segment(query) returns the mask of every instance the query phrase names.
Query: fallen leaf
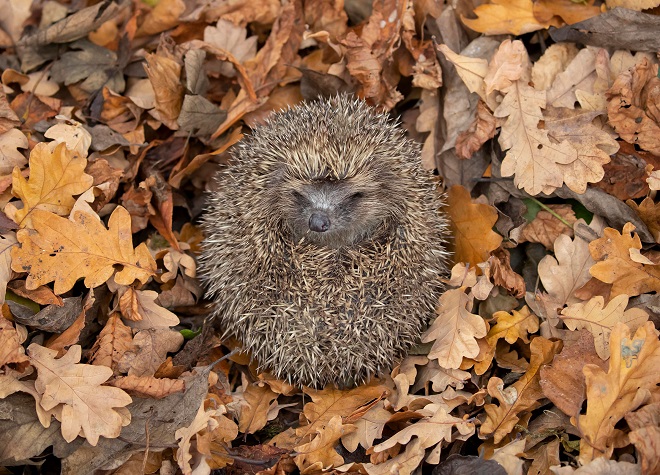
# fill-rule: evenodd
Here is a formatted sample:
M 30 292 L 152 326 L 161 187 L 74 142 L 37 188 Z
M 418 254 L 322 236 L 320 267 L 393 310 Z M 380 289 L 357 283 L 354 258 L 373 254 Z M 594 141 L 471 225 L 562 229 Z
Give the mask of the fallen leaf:
M 18 365 L 19 368 L 29 362 L 29 358 L 25 355 L 25 350 L 22 345 L 27 336 L 24 330 L 19 332 L 10 321 L 0 315 L 0 367 L 5 367 L 8 365 Z
M 562 411 L 569 416 L 576 416 L 580 411 L 585 398 L 585 390 L 586 386 L 582 368 L 587 364 L 594 364 L 606 370 L 607 364 L 597 355 L 592 335 L 586 330 L 581 330 L 577 341 L 569 345 L 565 345 L 561 352 L 555 356 L 551 364 L 541 368 L 539 382 L 545 397 L 549 399 Z
M 621 430 L 614 427 L 628 412 L 635 410 L 646 401 L 651 391 L 657 397 L 660 374 L 656 371 L 649 371 L 648 368 L 657 368 L 660 363 L 660 340 L 652 322 L 646 322 L 633 335 L 624 323 L 617 323 L 610 336 L 610 356 L 609 368 L 607 372 L 595 365 L 586 365 L 583 370 L 586 380 L 587 406 L 586 413 L 577 417 L 574 423 L 583 435 L 580 445 L 580 462 L 585 465 L 596 458 L 603 457 L 609 458 L 615 446 L 617 435 L 621 435 Z
M 594 0 L 586 0 L 583 2 L 577 3 L 570 0 L 535 0 L 533 7 L 534 17 L 541 22 L 547 22 L 551 20 L 553 16 L 559 16 L 566 24 L 571 24 L 586 20 L 601 13 L 600 7 L 594 5 Z
M 159 305 L 155 301 L 158 297 L 158 293 L 150 290 L 138 290 L 128 287 L 120 296 L 119 303 L 122 315 L 125 319 L 129 321 L 129 326 L 133 328 L 140 329 L 168 328 L 179 324 L 179 318 L 173 313 Z
M 472 202 L 469 192 L 463 186 L 455 185 L 449 190 L 447 199 L 448 203 L 447 211 L 455 241 L 455 259 L 459 262 L 468 262 L 473 266 L 488 259 L 489 253 L 499 247 L 503 238 L 491 230 L 497 219 L 497 211 L 489 205 Z
M 166 126 L 172 130 L 178 130 L 177 119 L 181 110 L 183 95 L 184 91 L 180 81 L 182 67 L 180 59 L 171 54 L 166 47 L 162 47 L 155 53 L 147 54 L 145 69 L 153 88 L 155 96 L 155 111 L 157 111 L 157 118 L 163 122 Z
M 552 204 L 546 205 L 553 213 L 542 208 L 530 223 L 523 227 L 520 235 L 519 242 L 537 242 L 543 244 L 547 249 L 552 250 L 556 239 L 561 235 L 573 236 L 573 230 L 572 226 L 577 220 L 571 205 L 565 204 L 558 205 Z M 555 215 L 560 216 L 568 225 L 558 219 Z
M 465 159 L 471 158 L 474 153 L 481 148 L 486 141 L 494 137 L 498 123 L 483 101 L 479 101 L 477 105 L 476 117 L 467 130 L 459 134 L 456 140 L 456 152 L 459 157 Z
M 109 367 L 115 370 L 124 353 L 132 348 L 132 333 L 130 328 L 122 323 L 119 312 L 113 312 L 109 317 L 105 325 L 97 337 L 95 342 L 91 349 L 91 354 L 89 358 L 90 363 L 96 365 Z
M 471 304 L 469 298 L 462 289 L 451 289 L 441 295 L 438 310 L 438 316 L 422 336 L 421 340 L 424 344 L 433 341 L 433 345 L 428 354 L 428 359 L 437 359 L 440 366 L 449 369 L 455 369 L 459 368 L 464 357 L 473 358 L 479 354 L 479 349 L 476 339 L 484 337 L 487 333 L 487 325 L 480 316 L 470 313 L 468 308 Z
M 355 426 L 351 425 L 343 424 L 340 416 L 337 415 L 332 417 L 322 429 L 317 429 L 317 435 L 309 442 L 296 447 L 296 452 L 299 454 L 294 459 L 297 466 L 302 471 L 310 467 L 319 468 L 324 470 L 333 467 L 337 467 L 343 464 L 344 460 L 342 456 L 338 454 L 335 448 L 340 438 L 355 430 Z
M 625 419 L 632 431 L 628 434 L 629 439 L 635 446 L 641 457 L 642 474 L 657 473 L 660 469 L 660 458 L 657 456 L 660 445 L 660 403 L 652 403 L 641 408 L 636 411 L 625 414 Z
M 626 309 L 629 300 L 627 295 L 623 294 L 615 297 L 604 307 L 604 298 L 597 295 L 587 302 L 575 303 L 564 309 L 561 318 L 565 325 L 571 330 L 587 329 L 593 335 L 597 354 L 604 360 L 609 359 L 609 343 L 611 331 L 618 322 L 625 323 L 633 332 L 647 321 L 649 316 L 644 310 L 637 308 Z
M 612 296 L 623 294 L 634 296 L 653 291 L 660 291 L 660 267 L 655 265 L 648 265 L 633 261 L 631 257 L 630 250 L 642 250 L 641 240 L 637 234 L 633 234 L 634 226 L 629 223 L 624 226 L 621 234 L 613 228 L 605 228 L 603 237 L 590 243 L 589 248 L 593 259 L 597 261 L 590 269 L 590 274 L 599 280 L 612 285 Z
M 478 32 L 490 35 L 508 34 L 519 35 L 543 29 L 547 29 L 550 26 L 560 26 L 559 22 L 553 21 L 540 23 L 534 15 L 532 0 L 492 0 L 492 3 L 479 5 L 473 12 L 477 15 L 477 19 L 468 19 L 461 15 L 461 19 L 466 26 Z
M 134 249 L 131 238 L 130 227 L 130 216 L 124 208 L 118 206 L 109 219 L 108 229 L 95 217 L 76 211 L 71 221 L 48 212 L 37 209 L 31 213 L 33 229 L 23 229 L 18 231 L 17 238 L 21 246 L 12 249 L 12 268 L 18 272 L 29 272 L 26 287 L 31 290 L 54 280 L 54 292 L 59 295 L 71 289 L 78 278 L 85 278 L 85 285 L 90 289 L 105 283 L 114 273 L 114 281 L 121 285 L 130 285 L 137 279 L 144 283 L 155 273 L 156 265 L 144 242 Z M 121 270 L 114 269 L 117 265 L 121 266 Z
M 621 73 L 607 93 L 609 99 L 608 112 L 609 122 L 622 139 L 656 155 L 660 155 L 660 118 L 652 112 L 654 107 L 656 111 L 660 102 L 660 78 L 658 78 L 658 65 L 651 63 L 645 58 L 630 70 Z
M 646 197 L 639 205 L 632 200 L 627 200 L 626 204 L 632 208 L 637 213 L 647 226 L 650 232 L 652 233 L 656 243 L 660 243 L 660 204 L 655 203 L 650 197 Z
M 21 174 L 19 169 L 15 167 L 12 175 L 13 181 L 12 193 L 23 201 L 23 208 L 19 209 L 11 203 L 5 206 L 5 213 L 21 227 L 32 227 L 32 218 L 34 210 L 42 210 L 64 216 L 68 215 L 75 202 L 73 196 L 81 194 L 92 186 L 93 178 L 84 172 L 87 163 L 86 159 L 73 152 L 69 151 L 64 143 L 58 144 L 51 153 L 47 143 L 42 142 L 36 145 L 30 155 L 29 167 L 30 171 L 30 177 L 27 181 Z
M 15 167 L 22 168 L 28 162 L 22 153 L 18 151 L 19 148 L 26 149 L 28 148 L 28 139 L 19 129 L 10 129 L 0 135 L 0 175 L 10 174 Z
M 488 383 L 488 391 L 491 396 L 499 401 L 499 405 L 487 403 L 484 407 L 487 417 L 480 429 L 480 437 L 486 437 L 493 436 L 495 444 L 499 443 L 504 437 L 512 431 L 520 419 L 521 415 L 538 407 L 542 396 L 542 392 L 539 382 L 539 372 L 542 366 L 550 363 L 561 347 L 561 342 L 553 342 L 541 337 L 537 337 L 532 340 L 530 347 L 531 355 L 529 368 L 525 374 L 513 384 L 505 389 L 503 381 L 497 377 L 491 377 Z
M 261 429 L 266 425 L 268 412 L 272 402 L 277 399 L 278 394 L 274 392 L 266 385 L 262 386 L 250 385 L 245 390 L 242 395 L 242 401 L 238 423 L 239 431 L 245 434 L 251 434 Z
M 63 357 L 56 359 L 57 352 L 33 343 L 28 348 L 30 360 L 37 370 L 36 389 L 42 396 L 40 404 L 45 410 L 50 410 L 58 406 L 62 409 L 57 419 L 62 423 L 62 434 L 67 442 L 71 442 L 81 433 L 92 447 L 97 445 L 99 437 L 115 438 L 119 435 L 121 428 L 130 422 L 130 412 L 121 409 L 131 403 L 132 399 L 123 390 L 100 385 L 113 375 L 111 368 L 82 364 L 78 364 L 81 356 L 81 346 L 73 345 Z

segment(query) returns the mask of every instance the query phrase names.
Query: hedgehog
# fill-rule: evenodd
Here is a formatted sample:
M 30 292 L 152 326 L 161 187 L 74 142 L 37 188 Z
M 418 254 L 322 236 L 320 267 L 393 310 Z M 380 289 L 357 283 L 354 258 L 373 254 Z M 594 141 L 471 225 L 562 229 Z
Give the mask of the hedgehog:
M 213 317 L 226 336 L 236 336 L 262 369 L 294 385 L 321 388 L 331 383 L 340 388 L 350 388 L 386 373 L 416 343 L 435 311 L 447 266 L 447 222 L 441 210 L 443 203 L 436 179 L 421 168 L 419 145 L 407 138 L 395 120 L 347 94 L 324 99 L 316 99 L 273 114 L 232 150 L 232 164 L 215 175 L 215 191 L 211 191 L 202 221 L 206 236 L 200 256 L 200 274 L 210 300 L 214 302 Z

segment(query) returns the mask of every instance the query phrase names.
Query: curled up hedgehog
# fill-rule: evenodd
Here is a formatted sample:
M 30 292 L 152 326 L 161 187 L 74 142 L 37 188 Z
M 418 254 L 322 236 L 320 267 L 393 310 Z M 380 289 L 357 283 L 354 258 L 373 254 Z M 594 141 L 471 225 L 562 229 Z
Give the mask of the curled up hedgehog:
M 371 376 L 383 374 L 417 342 L 423 329 L 431 321 L 442 289 L 441 278 L 446 270 L 446 222 L 439 209 L 443 202 L 432 177 L 421 169 L 419 146 L 405 138 L 403 131 L 386 116 L 350 96 L 342 95 L 333 98 L 308 102 L 274 115 L 234 149 L 234 164 L 216 176 L 216 191 L 211 193 L 203 222 L 206 238 L 200 260 L 200 270 L 210 298 L 215 302 L 213 313 L 221 330 L 238 338 L 262 367 L 292 384 L 322 387 L 330 382 L 343 388 L 363 383 Z

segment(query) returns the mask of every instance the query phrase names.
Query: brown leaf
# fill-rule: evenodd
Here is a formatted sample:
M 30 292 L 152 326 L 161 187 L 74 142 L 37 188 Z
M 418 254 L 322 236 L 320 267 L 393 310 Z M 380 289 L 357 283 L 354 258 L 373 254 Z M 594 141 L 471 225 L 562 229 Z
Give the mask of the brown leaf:
M 657 244 L 660 243 L 660 204 L 654 202 L 650 197 L 646 197 L 639 205 L 635 202 L 631 200 L 627 200 L 626 203 L 637 213 L 647 226 L 649 230 L 652 234 Z
M 523 414 L 534 409 L 539 406 L 542 393 L 539 383 L 539 372 L 542 366 L 551 362 L 554 356 L 559 350 L 562 342 L 553 342 L 541 337 L 536 337 L 530 345 L 531 357 L 529 369 L 519 380 L 505 389 L 503 381 L 499 378 L 493 376 L 488 383 L 488 391 L 491 396 L 499 401 L 500 405 L 488 404 L 484 406 L 487 416 L 480 430 L 480 437 L 494 436 L 494 444 L 499 443 L 505 436 L 511 432 Z
M 81 194 L 92 186 L 93 178 L 83 172 L 87 164 L 87 160 L 74 152 L 69 151 L 64 143 L 60 143 L 51 151 L 48 143 L 39 143 L 31 152 L 29 165 L 30 177 L 27 181 L 21 174 L 19 168 L 14 168 L 12 193 L 23 201 L 23 209 L 18 209 L 12 204 L 5 206 L 5 213 L 21 227 L 32 227 L 32 214 L 34 210 L 42 210 L 64 216 L 68 215 L 76 201 L 72 196 Z
M 573 228 L 568 226 L 561 221 L 548 211 L 542 209 L 537 214 L 535 218 L 522 229 L 519 242 L 537 242 L 543 244 L 547 249 L 552 250 L 555 242 L 558 237 L 563 234 L 569 237 L 573 237 Z M 555 205 L 551 203 L 548 207 L 572 226 L 577 220 L 571 205 L 567 204 Z
M 120 409 L 132 402 L 131 398 L 122 390 L 101 385 L 112 375 L 112 370 L 106 367 L 78 364 L 81 356 L 81 346 L 73 345 L 63 357 L 56 359 L 57 351 L 53 351 L 33 343 L 27 348 L 31 362 L 37 369 L 36 389 L 42 396 L 40 404 L 44 409 L 49 410 L 59 406 L 62 414 L 57 416 L 62 424 L 62 434 L 66 441 L 71 443 L 81 432 L 91 446 L 96 446 L 100 436 L 114 438 L 118 436 L 122 427 L 130 423 L 130 413 Z
M 279 395 L 274 392 L 266 385 L 262 386 L 250 385 L 245 390 L 242 396 L 244 402 L 241 407 L 238 424 L 240 433 L 251 434 L 261 429 L 266 425 L 268 413 L 272 402 L 276 400 Z
M 452 289 L 445 292 L 440 298 L 438 309 L 438 315 L 429 328 L 423 333 L 421 341 L 427 343 L 433 341 L 433 345 L 428 355 L 428 359 L 437 359 L 440 366 L 449 369 L 456 369 L 460 367 L 463 358 L 475 358 L 479 353 L 479 348 L 476 340 L 485 336 L 487 332 L 487 326 L 483 319 L 479 316 L 470 312 L 468 308 L 471 304 L 469 298 L 462 289 Z
M 569 416 L 575 416 L 580 412 L 585 396 L 586 385 L 582 370 L 585 364 L 593 364 L 605 369 L 607 365 L 596 353 L 592 335 L 583 329 L 579 334 L 579 339 L 571 345 L 566 345 L 560 353 L 556 355 L 550 365 L 542 367 L 540 373 L 540 383 L 544 396 L 551 400 L 559 409 Z
M 24 369 L 29 361 L 29 358 L 25 355 L 25 351 L 22 345 L 26 338 L 25 328 L 19 333 L 12 323 L 4 317 L 0 316 L 0 368 L 12 364 Z
M 660 157 L 660 116 L 656 113 L 660 107 L 660 80 L 657 76 L 658 72 L 658 65 L 651 63 L 645 58 L 633 68 L 622 72 L 607 93 L 609 99 L 608 112 L 609 122 L 622 139 Z
M 490 252 L 498 248 L 503 238 L 491 230 L 498 217 L 497 211 L 489 205 L 472 202 L 469 192 L 460 185 L 455 185 L 448 192 L 448 206 L 447 211 L 455 240 L 455 259 L 459 262 L 467 262 L 474 266 L 479 263 L 487 260 Z
M 169 51 L 166 45 L 159 47 L 158 53 L 147 54 L 146 59 L 145 71 L 146 71 L 155 93 L 155 109 L 158 114 L 158 119 L 162 121 L 166 126 L 172 130 L 178 130 L 177 119 L 181 110 L 184 88 L 180 81 L 181 69 L 182 69 L 181 60 Z
M 113 312 L 97 337 L 95 342 L 91 349 L 90 363 L 94 365 L 106 366 L 116 371 L 124 353 L 132 348 L 132 332 L 130 328 L 122 323 L 119 312 Z
M 165 31 L 178 25 L 179 23 L 179 16 L 185 11 L 186 6 L 183 0 L 160 0 L 154 7 L 145 17 L 143 22 L 137 30 L 136 37 L 154 35 Z
M 121 357 L 118 361 L 117 368 L 121 373 L 127 373 L 131 376 L 153 376 L 161 365 L 166 359 L 168 352 L 176 352 L 181 346 L 183 342 L 183 336 L 178 332 L 169 329 L 157 328 L 149 328 L 137 332 L 133 338 L 130 347 L 123 351 Z M 121 346 L 125 345 L 124 341 Z
M 520 298 L 524 297 L 526 291 L 525 282 L 522 276 L 518 274 L 511 268 L 509 251 L 500 247 L 496 250 L 492 252 L 492 256 L 489 260 L 491 266 L 489 273 L 494 284 L 502 287 L 509 291 L 515 298 Z
M 29 272 L 26 287 L 32 290 L 44 284 L 55 281 L 55 294 L 61 294 L 72 288 L 77 279 L 85 277 L 85 286 L 92 288 L 101 285 L 114 275 L 114 281 L 121 285 L 130 285 L 137 279 L 145 283 L 156 271 L 156 265 L 144 242 L 134 249 L 131 238 L 130 227 L 130 217 L 124 208 L 118 206 L 109 219 L 107 230 L 98 218 L 81 212 L 75 212 L 72 221 L 38 209 L 31 212 L 33 229 L 21 229 L 16 236 L 21 246 L 12 250 L 12 268 L 19 272 Z M 117 264 L 123 268 L 116 272 Z
M 561 318 L 566 326 L 571 330 L 579 330 L 585 328 L 593 335 L 596 351 L 603 360 L 610 358 L 609 347 L 610 334 L 614 326 L 619 322 L 625 323 L 633 332 L 648 320 L 648 314 L 644 310 L 637 308 L 626 309 L 628 302 L 628 296 L 623 294 L 615 297 L 604 307 L 604 299 L 600 296 L 596 296 L 587 302 L 575 303 L 564 309 Z
M 483 4 L 474 9 L 474 13 L 478 17 L 475 19 L 468 19 L 461 15 L 462 22 L 471 29 L 489 35 L 509 34 L 518 35 L 548 28 L 550 26 L 561 26 L 553 17 L 546 22 L 541 22 L 534 16 L 532 0 L 492 0 L 491 4 Z
M 628 435 L 630 440 L 635 446 L 641 457 L 642 473 L 647 474 L 660 472 L 660 457 L 657 456 L 660 451 L 660 403 L 654 403 L 645 406 L 634 412 L 625 414 L 625 418 L 632 431 Z
M 618 323 L 612 332 L 610 340 L 610 351 L 611 355 L 607 372 L 594 365 L 586 365 L 583 370 L 586 379 L 587 407 L 586 414 L 578 416 L 575 423 L 583 435 L 580 446 L 580 463 L 585 464 L 598 457 L 610 457 L 615 446 L 616 440 L 621 431 L 614 427 L 626 413 L 635 410 L 645 402 L 651 391 L 658 397 L 658 385 L 660 381 L 660 372 L 648 370 L 660 366 L 660 340 L 652 322 L 647 322 L 632 335 L 624 323 Z
M 600 7 L 594 6 L 594 0 L 589 0 L 582 3 L 576 3 L 569 0 L 535 0 L 533 7 L 533 12 L 536 19 L 541 22 L 545 23 L 551 21 L 553 16 L 559 16 L 566 24 L 571 24 L 588 19 L 601 13 Z
M 294 458 L 296 464 L 301 471 L 308 470 L 313 466 L 315 470 L 322 469 L 326 469 L 343 465 L 344 461 L 343 457 L 338 454 L 335 448 L 340 438 L 356 429 L 354 425 L 343 424 L 340 416 L 334 415 L 322 429 L 317 429 L 317 435 L 308 443 L 296 447 L 296 451 L 299 455 Z
M 165 328 L 177 325 L 179 321 L 178 317 L 168 310 L 158 305 L 155 301 L 158 297 L 158 293 L 154 291 L 148 290 L 143 291 L 128 287 L 120 296 L 119 303 L 122 315 L 129 323 L 132 328 L 142 329 Z
M 488 140 L 494 137 L 498 123 L 484 102 L 480 100 L 477 105 L 476 115 L 475 119 L 470 125 L 468 129 L 458 135 L 456 142 L 456 152 L 459 157 L 463 159 L 469 159 Z
M 653 291 L 660 291 L 660 267 L 633 261 L 631 257 L 631 250 L 641 250 L 642 246 L 638 234 L 633 234 L 634 226 L 629 223 L 624 226 L 621 234 L 613 228 L 605 228 L 603 237 L 590 243 L 589 249 L 593 258 L 598 261 L 590 268 L 590 274 L 604 283 L 612 284 L 612 296 L 623 294 L 634 296 Z
M 111 386 L 125 390 L 128 394 L 139 397 L 146 398 L 161 399 L 178 392 L 182 393 L 185 389 L 185 381 L 180 379 L 161 379 L 151 376 L 145 376 L 127 375 L 129 376 L 117 378 L 109 382 Z

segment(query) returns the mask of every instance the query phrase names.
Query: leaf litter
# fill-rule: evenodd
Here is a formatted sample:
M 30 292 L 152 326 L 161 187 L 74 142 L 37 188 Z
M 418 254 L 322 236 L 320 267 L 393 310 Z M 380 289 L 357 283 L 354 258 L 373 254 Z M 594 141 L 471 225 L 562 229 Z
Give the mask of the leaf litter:
M 107 473 L 319 473 L 402 474 L 423 473 L 654 474 L 660 470 L 659 390 L 660 258 L 660 90 L 657 0 L 488 0 L 474 8 L 470 2 L 292 0 L 227 3 L 168 0 L 40 2 L 3 2 L 0 36 L 3 57 L 0 98 L 0 232 L 1 364 L 0 465 L 59 467 L 64 474 Z M 272 112 L 337 90 L 352 93 L 399 118 L 407 133 L 422 144 L 423 168 L 440 174 L 447 197 L 454 265 L 436 315 L 409 356 L 393 363 L 392 373 L 353 389 L 298 389 L 257 370 L 235 340 L 223 339 L 203 322 L 208 311 L 194 262 L 203 237 L 197 223 L 213 173 L 230 163 L 230 148 Z

